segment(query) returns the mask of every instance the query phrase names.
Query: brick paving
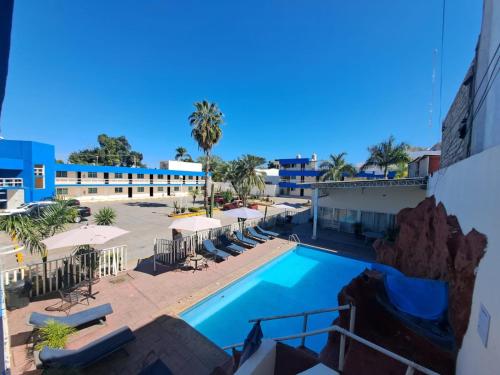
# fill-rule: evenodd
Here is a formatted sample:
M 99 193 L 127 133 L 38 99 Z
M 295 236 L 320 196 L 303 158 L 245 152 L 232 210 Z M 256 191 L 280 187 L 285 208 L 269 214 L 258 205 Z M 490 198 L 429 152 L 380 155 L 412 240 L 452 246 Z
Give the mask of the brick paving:
M 98 293 L 95 300 L 91 300 L 90 307 L 105 303 L 111 303 L 114 311 L 108 318 L 104 325 L 95 325 L 81 330 L 70 337 L 68 348 L 72 349 L 80 347 L 124 325 L 129 326 L 137 337 L 136 341 L 126 346 L 124 351 L 119 351 L 97 364 L 87 369 L 82 373 L 103 374 L 137 374 L 143 367 L 160 357 L 175 374 L 209 374 L 213 368 L 226 362 L 229 358 L 226 353 L 179 318 L 178 314 L 193 304 L 290 249 L 294 245 L 283 239 L 274 239 L 221 263 L 214 263 L 210 261 L 208 269 L 196 272 L 175 270 L 165 266 L 159 266 L 157 274 L 153 275 L 151 262 L 147 260 L 138 262 L 134 270 L 123 272 L 117 276 L 100 280 L 94 287 L 93 291 Z M 54 297 L 34 301 L 24 308 L 8 312 L 8 317 L 11 351 L 12 374 L 34 374 L 39 373 L 35 368 L 33 358 L 29 353 L 31 329 L 26 323 L 27 318 L 32 311 L 43 312 L 47 307 L 56 303 L 58 299 Z M 72 313 L 87 308 L 86 304 L 72 307 Z M 65 315 L 56 311 L 55 315 Z

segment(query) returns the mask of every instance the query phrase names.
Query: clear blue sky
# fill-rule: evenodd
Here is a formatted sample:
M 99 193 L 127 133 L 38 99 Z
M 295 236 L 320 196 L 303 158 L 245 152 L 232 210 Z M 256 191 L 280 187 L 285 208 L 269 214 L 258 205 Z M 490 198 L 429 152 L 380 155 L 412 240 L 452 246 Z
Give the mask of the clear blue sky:
M 200 154 L 191 138 L 187 119 L 194 101 L 208 99 L 217 102 L 226 116 L 223 139 L 213 152 L 228 160 L 247 152 L 271 159 L 315 152 L 322 158 L 333 152 L 347 151 L 350 162 L 362 162 L 367 156 L 366 148 L 391 134 L 414 145 L 430 146 L 440 140 L 441 132 L 438 116 L 439 70 L 437 75 L 433 126 L 428 126 L 433 50 L 440 47 L 442 0 L 362 0 L 356 1 L 334 0 L 213 0 L 22 0 L 15 3 L 9 77 L 2 121 L 3 135 L 9 139 L 27 139 L 55 144 L 57 157 L 64 158 L 72 151 L 96 145 L 97 134 L 125 135 L 135 149 L 144 153 L 146 163 L 154 168 L 160 161 L 173 157 L 175 146 L 185 146 L 194 157 Z M 454 0 L 447 2 L 443 92 L 443 118 L 472 59 L 480 28 L 482 0 Z

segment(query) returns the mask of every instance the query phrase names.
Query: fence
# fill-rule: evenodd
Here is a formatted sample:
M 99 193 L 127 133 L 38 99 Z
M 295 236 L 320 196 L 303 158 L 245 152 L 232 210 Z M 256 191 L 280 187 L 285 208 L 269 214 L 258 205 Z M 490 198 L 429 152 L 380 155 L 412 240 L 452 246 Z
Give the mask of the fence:
M 17 282 L 19 279 L 31 282 L 30 297 L 35 297 L 70 287 L 91 278 L 100 278 L 112 275 L 116 275 L 119 272 L 126 270 L 127 258 L 127 247 L 125 245 L 110 248 L 84 254 L 75 255 L 34 264 L 9 270 L 3 272 L 4 285 L 7 286 L 12 282 Z
M 264 218 L 247 220 L 243 223 L 235 223 L 218 228 L 197 232 L 196 234 L 175 240 L 156 238 L 154 244 L 154 256 L 156 261 L 166 264 L 174 264 L 179 261 L 185 259 L 186 257 L 202 250 L 204 240 L 209 239 L 217 246 L 221 245 L 221 235 L 231 236 L 235 230 L 240 230 L 242 225 L 246 227 L 252 227 L 258 225 L 269 227 L 284 225 L 302 224 L 308 221 L 310 217 L 310 210 L 304 211 L 288 211 L 273 215 L 269 215 Z

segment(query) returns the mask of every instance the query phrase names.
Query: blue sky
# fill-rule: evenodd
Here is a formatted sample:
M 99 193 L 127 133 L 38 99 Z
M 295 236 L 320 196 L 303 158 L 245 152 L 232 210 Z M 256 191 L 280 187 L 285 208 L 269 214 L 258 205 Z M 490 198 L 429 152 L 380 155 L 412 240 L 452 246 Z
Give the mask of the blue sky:
M 125 135 L 136 150 L 143 152 L 148 166 L 157 167 L 159 160 L 172 159 L 176 146 L 185 146 L 194 157 L 200 154 L 191 136 L 187 119 L 194 101 L 208 99 L 218 103 L 226 117 L 223 139 L 213 152 L 228 160 L 248 152 L 270 159 L 317 153 L 321 159 L 332 153 L 346 151 L 350 162 L 362 162 L 367 156 L 366 148 L 391 134 L 414 145 L 430 146 L 440 140 L 439 107 L 439 70 L 437 75 L 433 125 L 428 124 L 434 48 L 440 48 L 441 22 L 441 0 L 377 0 L 342 1 L 338 0 L 255 0 L 251 1 L 207 0 L 22 0 L 15 3 L 10 64 L 2 123 L 3 135 L 9 139 L 26 139 L 55 144 L 57 157 L 64 158 L 72 151 L 96 145 L 97 134 Z M 480 28 L 482 2 L 478 0 L 447 1 L 443 85 L 443 118 L 472 59 Z

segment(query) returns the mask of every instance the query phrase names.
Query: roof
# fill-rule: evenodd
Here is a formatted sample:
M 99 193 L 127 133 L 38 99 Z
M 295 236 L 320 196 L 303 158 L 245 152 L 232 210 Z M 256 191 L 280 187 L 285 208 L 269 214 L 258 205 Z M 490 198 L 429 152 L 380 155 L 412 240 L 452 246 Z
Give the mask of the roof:
M 363 180 L 335 181 L 330 181 L 318 182 L 306 183 L 313 188 L 343 189 L 350 188 L 382 187 L 392 187 L 397 186 L 401 187 L 408 186 L 416 186 L 427 187 L 427 177 L 419 177 L 417 178 L 389 179 Z M 299 182 L 298 185 L 302 185 Z
M 107 172 L 118 173 L 153 174 L 176 175 L 199 176 L 203 176 L 204 172 L 185 171 L 177 170 L 156 169 L 146 168 L 127 167 L 113 166 L 100 166 L 90 165 L 68 164 L 56 164 L 55 167 L 56 171 L 69 171 L 92 172 Z

